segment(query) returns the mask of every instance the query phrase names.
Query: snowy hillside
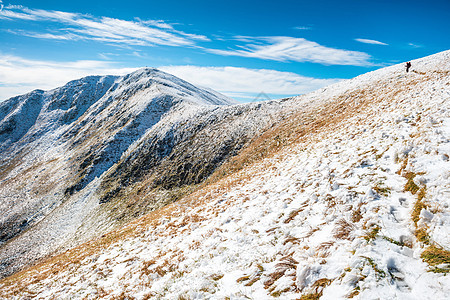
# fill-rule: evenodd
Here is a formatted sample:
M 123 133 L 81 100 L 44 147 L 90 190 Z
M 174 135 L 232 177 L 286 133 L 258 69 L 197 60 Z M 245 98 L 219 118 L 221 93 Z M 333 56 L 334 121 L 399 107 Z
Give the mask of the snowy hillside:
M 45 298 L 214 299 L 447 299 L 450 292 L 450 92 L 450 50 L 412 62 L 412 72 L 406 74 L 402 64 L 375 71 L 306 95 L 262 104 L 241 105 L 202 111 L 195 119 L 195 124 L 208 124 L 201 140 L 224 141 L 213 128 L 216 123 L 226 130 L 226 117 L 235 109 L 249 117 L 231 118 L 232 128 L 259 123 L 258 135 L 242 144 L 233 157 L 229 157 L 201 184 L 178 201 L 152 212 L 120 229 L 116 230 L 0 281 L 0 297 L 7 298 L 41 297 Z M 99 190 L 113 193 L 106 205 L 134 196 L 146 198 L 146 185 L 155 183 L 151 172 L 142 177 L 133 164 L 159 161 L 144 150 L 157 148 L 158 142 L 144 137 L 131 145 L 119 162 L 102 177 Z M 181 124 L 171 118 L 148 131 L 145 135 L 171 137 L 174 145 L 186 144 L 179 151 L 195 148 L 197 144 L 181 138 L 186 132 L 166 134 Z M 171 177 L 172 171 L 166 174 L 164 180 L 174 179 L 172 187 L 198 182 L 183 179 L 199 171 L 182 173 L 182 177 Z M 260 123 L 269 116 L 277 122 Z M 131 187 L 125 192 L 115 187 Z M 194 122 L 188 116 L 183 122 Z M 255 117 L 263 111 L 263 118 Z
M 197 88 L 173 76 L 154 69 L 143 69 L 123 77 L 90 77 L 72 82 L 63 87 L 48 92 L 38 91 L 8 100 L 4 103 L 2 124 L 13 124 L 2 140 L 4 149 L 0 180 L 0 207 L 5 213 L 0 216 L 0 277 L 6 276 L 49 255 L 68 249 L 175 201 L 196 190 L 224 163 L 241 151 L 250 141 L 293 112 L 293 108 L 307 104 L 283 100 L 242 105 L 231 105 L 234 101 L 213 91 Z M 27 114 L 35 116 L 25 122 Z M 29 110 L 20 109 L 28 104 Z M 39 101 L 33 100 L 36 93 Z
M 222 105 L 234 104 L 233 100 L 210 90 L 199 89 L 180 79 L 155 69 L 143 69 L 123 77 L 107 76 L 103 77 L 93 76 L 70 82 L 63 87 L 48 91 L 35 91 L 26 95 L 12 98 L 0 104 L 0 211 L 0 275 L 8 274 L 26 264 L 52 252 L 67 242 L 78 243 L 72 236 L 87 218 L 110 228 L 116 223 L 116 219 L 104 220 L 92 216 L 100 201 L 92 195 L 96 188 L 97 178 L 117 162 L 126 150 L 162 119 L 184 117 L 180 110 L 192 114 L 198 111 L 210 110 Z M 103 233 L 95 228 L 86 233 L 87 237 Z

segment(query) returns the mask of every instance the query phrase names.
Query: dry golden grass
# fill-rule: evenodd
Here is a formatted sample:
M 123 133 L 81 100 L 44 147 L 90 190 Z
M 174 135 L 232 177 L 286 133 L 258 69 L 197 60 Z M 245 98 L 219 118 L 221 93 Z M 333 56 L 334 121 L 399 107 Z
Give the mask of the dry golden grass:
M 299 244 L 301 240 L 300 239 L 295 237 L 290 236 L 288 237 L 284 240 L 283 245 L 285 245 L 289 243 L 295 244 Z
M 241 283 L 245 281 L 249 280 L 251 275 L 245 275 L 241 277 L 236 280 L 237 283 Z
M 405 177 L 407 180 L 407 182 L 404 187 L 404 191 L 408 191 L 412 193 L 412 194 L 416 194 L 419 190 L 419 186 L 416 185 L 413 179 L 415 178 L 417 174 L 413 172 L 407 172 L 402 176 Z
M 378 184 L 374 186 L 373 189 L 377 194 L 383 196 L 387 197 L 390 193 L 391 189 L 387 187 L 384 187 Z
M 211 279 L 215 281 L 217 281 L 223 278 L 224 276 L 225 275 L 220 273 L 218 274 L 214 274 L 210 276 Z
M 353 223 L 357 223 L 363 218 L 361 208 L 363 204 L 364 203 L 359 203 L 357 207 L 352 213 L 351 220 Z
M 408 164 L 409 159 L 408 158 L 407 156 L 402 162 L 402 164 L 400 168 L 396 173 L 399 175 L 402 175 Z M 396 164 L 398 161 L 398 156 L 396 156 Z
M 418 223 L 420 219 L 420 214 L 423 209 L 428 209 L 428 205 L 424 201 L 426 194 L 426 186 L 419 187 L 414 181 L 414 178 L 419 174 L 404 171 L 407 163 L 404 163 L 400 170 L 400 174 L 408 180 L 404 187 L 404 191 L 407 191 L 418 197 L 411 213 L 411 218 L 414 224 L 415 229 L 414 234 L 417 240 L 423 244 L 428 245 L 422 253 L 421 257 L 424 262 L 428 263 L 431 267 L 429 271 L 437 273 L 450 273 L 450 252 L 435 244 L 428 233 L 428 229 L 427 226 L 418 227 Z M 443 265 L 445 267 L 440 267 L 439 265 Z M 424 173 L 418 173 L 421 175 Z
M 370 242 L 376 239 L 381 228 L 379 225 L 373 224 L 366 231 L 366 234 L 362 237 L 368 242 Z
M 307 293 L 309 294 L 305 294 L 301 296 L 298 300 L 318 300 L 320 299 L 320 295 L 319 295 L 315 293 Z
M 336 243 L 332 241 L 329 242 L 325 242 L 320 244 L 317 248 L 315 252 L 317 257 L 325 258 L 329 256 L 330 254 L 330 248 Z
M 302 212 L 307 205 L 304 205 L 304 206 L 298 209 L 291 211 L 288 216 L 284 221 L 285 225 L 286 224 L 290 222 L 301 212 Z
M 285 274 L 286 270 L 282 271 L 277 271 L 270 274 L 269 273 L 269 278 L 268 280 L 264 282 L 264 287 L 265 289 L 269 289 L 273 284 Z
M 436 273 L 450 273 L 450 252 L 442 248 L 435 245 L 431 245 L 424 250 L 421 255 L 421 259 L 433 267 L 429 270 Z
M 427 228 L 423 228 L 423 227 L 421 228 L 417 228 L 414 233 L 415 237 L 416 235 L 417 240 L 425 244 L 430 245 L 431 241 L 431 239 L 427 231 Z
M 276 264 L 275 269 L 275 271 L 267 275 L 268 279 L 264 282 L 264 287 L 265 289 L 269 289 L 270 293 L 274 291 L 275 286 L 273 286 L 276 281 L 285 275 L 286 271 L 292 269 L 296 270 L 298 263 L 299 262 L 292 258 L 292 252 L 291 254 L 286 256 L 282 258 L 280 263 Z M 293 283 L 295 290 L 296 288 L 294 279 Z
M 431 267 L 429 271 L 437 273 L 450 273 L 450 252 L 435 244 L 428 233 L 428 228 L 425 226 L 419 227 L 418 223 L 420 219 L 420 214 L 423 209 L 427 209 L 428 205 L 423 201 L 426 196 L 426 186 L 420 187 L 415 184 L 413 180 L 417 174 L 412 172 L 407 172 L 402 175 L 408 180 L 403 189 L 412 193 L 413 194 L 417 194 L 417 199 L 411 213 L 411 218 L 416 229 L 414 232 L 416 239 L 424 244 L 429 246 L 425 248 L 421 255 L 422 260 L 430 265 Z M 444 265 L 444 267 L 439 267 L 439 265 Z
M 352 240 L 351 233 L 354 229 L 354 225 L 348 222 L 344 219 L 340 219 L 340 220 L 336 222 L 336 227 L 333 232 L 333 237 L 337 239 L 348 240 Z
M 421 255 L 424 261 L 425 261 L 431 265 L 448 264 L 450 264 L 450 252 L 442 248 L 435 245 L 431 245 L 433 246 L 428 247 Z
M 353 290 L 349 295 L 348 293 L 347 298 L 353 298 L 355 297 L 360 293 L 358 289 Z
M 321 228 L 318 227 L 310 229 L 310 231 L 309 231 L 305 234 L 304 238 L 308 238 L 312 236 L 315 232 L 319 231 L 320 229 Z
M 333 280 L 326 278 L 321 278 L 314 282 L 312 286 L 312 292 L 303 295 L 298 299 L 303 300 L 319 300 L 321 296 L 322 298 L 324 288 L 331 284 Z

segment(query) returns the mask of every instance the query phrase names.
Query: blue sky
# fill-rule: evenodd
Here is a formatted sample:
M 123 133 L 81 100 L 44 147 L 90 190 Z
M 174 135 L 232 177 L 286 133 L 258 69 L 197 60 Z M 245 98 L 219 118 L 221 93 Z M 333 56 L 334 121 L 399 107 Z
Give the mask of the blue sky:
M 450 0 L 408 1 L 383 0 L 371 1 L 334 1 L 328 0 L 300 1 L 199 1 L 114 1 L 14 1 L 0 0 L 0 100 L 38 88 L 47 89 L 59 86 L 70 80 L 93 74 L 124 74 L 145 66 L 159 68 L 196 84 L 210 87 L 242 101 L 251 101 L 262 91 L 272 98 L 280 98 L 305 93 L 346 78 L 350 78 L 381 67 L 450 49 Z

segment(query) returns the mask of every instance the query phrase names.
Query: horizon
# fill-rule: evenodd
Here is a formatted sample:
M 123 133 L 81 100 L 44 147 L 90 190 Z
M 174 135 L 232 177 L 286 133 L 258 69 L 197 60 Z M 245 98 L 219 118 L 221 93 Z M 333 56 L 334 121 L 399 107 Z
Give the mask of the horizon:
M 273 100 L 307 93 L 344 79 L 348 79 L 380 68 L 449 50 L 450 6 L 449 1 L 379 1 L 361 2 L 348 0 L 337 3 L 327 0 L 316 1 L 312 3 L 306 1 L 258 2 L 229 1 L 225 3 L 211 3 L 204 1 L 180 2 L 176 1 L 154 2 L 135 1 L 126 5 L 118 1 L 75 2 L 41 1 L 37 3 L 30 1 L 0 1 L 0 38 L 3 42 L 0 49 L 0 101 L 37 89 L 48 90 L 88 75 L 123 75 L 144 67 L 153 67 L 181 78 L 193 84 L 214 89 L 240 102 L 250 102 L 263 93 Z

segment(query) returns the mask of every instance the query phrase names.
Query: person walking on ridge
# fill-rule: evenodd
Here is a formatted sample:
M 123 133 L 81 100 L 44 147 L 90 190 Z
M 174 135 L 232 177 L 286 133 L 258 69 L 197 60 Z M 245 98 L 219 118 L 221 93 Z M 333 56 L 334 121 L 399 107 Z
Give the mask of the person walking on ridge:
M 409 72 L 409 70 L 411 66 L 411 62 L 407 62 L 406 65 L 406 72 Z

